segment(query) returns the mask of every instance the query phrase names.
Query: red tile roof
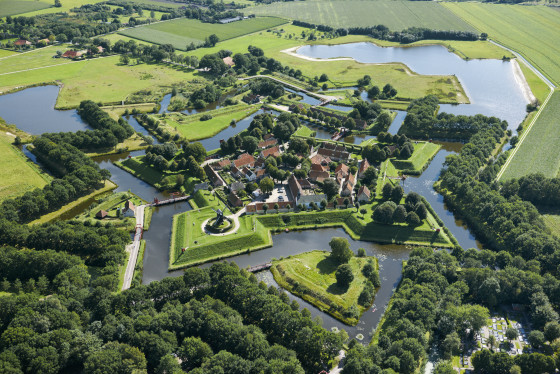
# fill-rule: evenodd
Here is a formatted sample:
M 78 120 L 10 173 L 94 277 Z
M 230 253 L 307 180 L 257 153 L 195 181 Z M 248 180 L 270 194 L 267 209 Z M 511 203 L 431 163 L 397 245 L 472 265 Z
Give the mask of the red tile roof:
M 247 153 L 243 153 L 245 154 L 240 155 L 237 160 L 233 161 L 234 165 L 238 168 L 241 168 L 248 165 L 251 166 L 255 163 L 255 158 L 251 155 Z
M 371 193 L 367 186 L 361 186 L 358 191 L 357 197 L 359 201 L 362 194 L 368 201 L 371 197 Z
M 274 138 L 269 138 L 269 139 L 262 141 L 258 143 L 258 147 L 262 149 L 265 148 L 272 146 L 277 144 L 277 140 Z
M 281 154 L 280 151 L 279 146 L 274 146 L 276 147 L 269 148 L 262 151 L 261 152 L 261 157 L 263 157 L 265 158 L 269 156 L 277 157 Z

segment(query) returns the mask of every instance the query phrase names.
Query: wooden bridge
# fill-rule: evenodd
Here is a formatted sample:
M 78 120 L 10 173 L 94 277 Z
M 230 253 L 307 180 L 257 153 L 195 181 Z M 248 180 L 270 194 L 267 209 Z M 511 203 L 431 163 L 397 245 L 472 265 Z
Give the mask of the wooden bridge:
M 267 270 L 271 268 L 272 264 L 271 262 L 267 262 L 267 263 L 259 265 L 248 267 L 246 270 L 249 272 L 254 273 L 259 272 L 265 270 Z
M 182 196 L 170 198 L 171 199 L 161 200 L 155 198 L 152 204 L 148 204 L 151 206 L 159 206 L 163 205 L 170 204 L 177 202 L 183 201 L 188 199 L 192 196 L 188 195 L 185 195 L 187 196 Z

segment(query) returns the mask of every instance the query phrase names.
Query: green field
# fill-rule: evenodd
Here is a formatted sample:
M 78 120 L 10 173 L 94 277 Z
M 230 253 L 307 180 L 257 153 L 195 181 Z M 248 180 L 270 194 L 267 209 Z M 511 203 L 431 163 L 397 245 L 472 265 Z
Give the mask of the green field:
M 138 27 L 121 31 L 120 34 L 141 40 L 159 44 L 172 44 L 175 48 L 183 50 L 191 43 L 198 45 L 202 44 L 209 35 L 216 34 L 221 42 L 222 41 L 278 26 L 287 22 L 286 20 L 273 17 L 260 17 L 224 24 L 218 24 L 204 23 L 198 20 L 192 19 L 177 19 L 145 26 Z
M 113 103 L 119 103 L 130 98 L 133 93 L 141 91 L 141 101 L 154 102 L 161 99 L 164 93 L 171 91 L 171 86 L 193 79 L 196 75 L 199 80 L 204 79 L 200 74 L 190 69 L 186 69 L 160 64 L 141 64 L 129 66 L 123 66 L 119 61 L 119 56 L 108 57 L 69 63 L 62 65 L 2 75 L 0 82 L 0 91 L 8 91 L 17 87 L 48 83 L 54 84 L 63 83 L 56 105 L 57 109 L 77 107 L 82 100 L 88 99 L 106 104 Z M 19 59 L 20 56 L 6 58 L 6 60 Z
M 238 121 L 250 115 L 259 109 L 255 106 L 249 106 L 245 104 L 239 104 L 234 106 L 222 108 L 217 110 L 191 115 L 187 115 L 180 113 L 174 113 L 166 114 L 164 119 L 160 115 L 154 116 L 166 124 L 161 127 L 170 134 L 178 133 L 183 137 L 190 141 L 205 139 L 215 135 L 222 131 L 226 128 L 230 126 L 232 120 Z M 212 119 L 204 121 L 199 119 L 206 114 L 212 114 Z
M 447 2 L 443 5 L 456 14 L 481 32 L 487 32 L 489 37 L 521 54 L 551 80 L 557 84 L 560 83 L 560 27 L 560 15 L 558 11 L 546 6 L 532 6 L 485 4 L 474 2 Z
M 292 256 L 273 262 L 272 272 L 276 281 L 280 286 L 297 295 L 324 311 L 350 325 L 356 325 L 358 320 L 354 318 L 344 318 L 340 312 L 334 310 L 333 305 L 347 311 L 352 305 L 356 305 L 361 315 L 368 308 L 358 304 L 358 298 L 367 281 L 361 270 L 370 259 L 374 261 L 376 269 L 378 267 L 376 258 L 370 257 L 352 257 L 348 263 L 353 269 L 354 279 L 348 288 L 343 288 L 337 284 L 335 274 L 337 267 L 339 263 L 330 257 L 330 252 L 316 250 Z M 292 285 L 298 284 L 297 289 Z
M 32 162 L 12 144 L 14 137 L 7 134 L 3 126 L 0 126 L 0 165 L 2 166 L 0 170 L 0 202 L 8 197 L 13 198 L 21 195 L 30 190 L 37 188 L 41 188 L 47 184 L 50 179 L 47 175 L 39 171 L 38 167 Z
M 558 128 L 560 113 L 560 91 L 556 91 L 552 96 L 521 144 L 503 173 L 501 179 L 505 180 L 513 178 L 518 178 L 528 174 L 540 172 L 549 177 L 556 177 L 560 169 L 560 153 L 557 146 L 560 142 L 560 132 Z
M 441 5 L 435 2 L 388 0 L 369 1 L 353 0 L 327 0 L 315 1 L 311 0 L 299 2 L 278 2 L 268 5 L 246 8 L 244 12 L 248 14 L 275 16 L 337 27 L 370 26 L 381 24 L 392 30 L 400 31 L 409 27 L 426 27 L 432 29 L 474 31 L 472 27 Z
M 40 1 L 32 1 L 10 0 L 0 0 L 0 17 L 11 16 L 34 11 L 45 9 L 53 6 L 52 4 Z

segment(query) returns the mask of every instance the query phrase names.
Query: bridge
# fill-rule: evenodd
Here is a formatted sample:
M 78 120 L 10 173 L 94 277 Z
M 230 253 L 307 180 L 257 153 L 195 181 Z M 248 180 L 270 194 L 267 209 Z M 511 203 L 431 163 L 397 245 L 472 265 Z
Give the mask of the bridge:
M 185 195 L 187 196 L 174 197 L 164 200 L 159 200 L 158 198 L 154 198 L 154 202 L 151 204 L 147 204 L 150 206 L 158 206 L 175 203 L 178 202 L 188 200 L 191 196 L 189 195 Z
M 246 270 L 249 272 L 254 273 L 259 272 L 265 270 L 267 270 L 271 268 L 272 264 L 271 262 L 267 262 L 267 263 L 262 264 L 249 267 Z

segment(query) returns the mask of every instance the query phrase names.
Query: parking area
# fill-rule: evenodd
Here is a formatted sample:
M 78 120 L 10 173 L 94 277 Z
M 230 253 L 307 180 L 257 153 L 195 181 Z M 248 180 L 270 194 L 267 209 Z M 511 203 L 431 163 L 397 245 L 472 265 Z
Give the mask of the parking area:
M 280 184 L 276 184 L 273 190 L 265 200 L 268 204 L 268 202 L 273 203 L 280 201 L 290 201 L 287 190 L 287 185 Z

